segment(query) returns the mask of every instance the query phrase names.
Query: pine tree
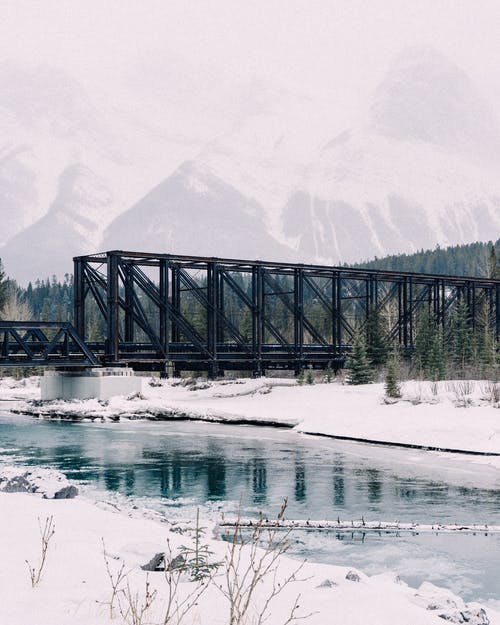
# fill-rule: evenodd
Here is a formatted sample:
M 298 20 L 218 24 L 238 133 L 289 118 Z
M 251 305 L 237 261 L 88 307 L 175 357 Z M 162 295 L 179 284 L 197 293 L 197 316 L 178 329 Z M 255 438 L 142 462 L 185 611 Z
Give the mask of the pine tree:
M 334 377 L 334 373 L 329 363 L 324 372 L 324 382 L 327 383 L 331 383 Z
M 477 302 L 475 323 L 474 327 L 471 331 L 473 336 L 472 348 L 474 351 L 474 366 L 481 377 L 496 379 L 498 372 L 498 360 L 496 334 L 494 328 L 494 315 L 490 307 L 487 296 Z M 495 277 L 495 267 L 497 262 L 497 258 L 494 246 L 491 244 L 490 251 L 489 272 L 490 277 Z M 496 275 L 497 280 L 500 275 Z
M 415 342 L 415 352 L 414 356 L 418 370 L 425 378 L 428 374 L 430 356 L 436 333 L 436 328 L 434 320 L 428 311 L 425 311 L 420 314 L 417 319 Z
M 351 385 L 357 385 L 371 383 L 373 380 L 373 372 L 372 367 L 368 359 L 365 344 L 361 336 L 359 334 L 355 337 L 353 349 L 346 362 L 345 366 L 347 373 L 347 383 Z
M 488 277 L 491 279 L 500 279 L 500 260 L 498 257 L 495 246 L 491 243 L 490 246 L 488 261 Z
M 480 370 L 481 376 L 495 378 L 497 377 L 498 359 L 496 348 L 496 343 L 494 334 L 488 324 L 484 324 L 478 332 L 477 349 L 477 363 Z
M 8 293 L 8 281 L 6 278 L 1 259 L 0 260 L 0 318 L 2 318 L 2 312 L 4 308 L 7 301 Z
M 308 370 L 306 377 L 306 383 L 309 385 L 313 385 L 314 383 L 314 379 L 313 374 L 311 370 Z
M 452 316 L 450 326 L 450 332 L 451 354 L 453 363 L 461 375 L 464 376 L 468 366 L 473 363 L 474 355 L 474 336 L 469 323 L 469 312 L 466 302 L 462 299 L 457 306 Z
M 366 324 L 366 349 L 368 358 L 372 365 L 377 366 L 386 364 L 389 348 L 387 337 L 387 323 L 380 310 L 372 308 L 369 312 Z
M 435 334 L 432 344 L 430 352 L 427 370 L 428 377 L 434 381 L 442 380 L 445 378 L 447 365 L 446 359 L 446 355 L 444 347 L 443 332 L 440 327 Z
M 401 391 L 398 379 L 399 364 L 396 356 L 394 355 L 389 358 L 386 371 L 385 384 L 385 392 L 387 397 L 392 398 L 401 398 Z

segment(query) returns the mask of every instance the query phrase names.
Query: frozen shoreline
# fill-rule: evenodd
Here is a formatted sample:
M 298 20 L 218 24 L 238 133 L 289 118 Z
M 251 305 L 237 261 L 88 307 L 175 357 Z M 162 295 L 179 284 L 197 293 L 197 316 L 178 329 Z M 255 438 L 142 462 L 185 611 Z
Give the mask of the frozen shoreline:
M 433 383 L 423 382 L 404 383 L 402 400 L 386 403 L 382 384 L 351 387 L 337 383 L 298 386 L 294 380 L 269 378 L 236 380 L 231 382 L 205 382 L 184 386 L 174 381 L 156 382 L 154 386 L 144 377 L 141 394 L 126 398 L 116 397 L 104 403 L 96 400 L 39 402 L 35 399 L 38 393 L 35 378 L 28 380 L 24 385 L 7 387 L 6 379 L 0 381 L 0 398 L 15 399 L 7 409 L 43 418 L 120 420 L 125 419 L 140 419 L 159 420 L 182 419 L 289 427 L 300 433 L 388 445 L 465 453 L 481 456 L 500 468 L 500 404 L 496 396 L 497 390 L 487 381 L 462 381 Z

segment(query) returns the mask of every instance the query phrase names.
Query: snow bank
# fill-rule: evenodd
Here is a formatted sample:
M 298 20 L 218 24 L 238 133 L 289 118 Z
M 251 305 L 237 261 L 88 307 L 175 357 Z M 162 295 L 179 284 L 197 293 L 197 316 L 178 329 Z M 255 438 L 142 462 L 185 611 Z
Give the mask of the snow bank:
M 339 383 L 298 386 L 293 379 L 240 380 L 212 383 L 204 381 L 188 385 L 176 382 L 143 381 L 142 393 L 125 398 L 116 397 L 107 402 L 93 400 L 65 402 L 24 402 L 15 409 L 37 416 L 76 419 L 198 419 L 211 421 L 294 427 L 297 432 L 400 445 L 483 454 L 500 454 L 500 413 L 497 395 L 489 382 L 473 382 L 463 381 L 434 383 L 412 382 L 404 384 L 402 400 L 392 402 L 385 401 L 383 385 L 348 386 Z
M 0 401 L 35 400 L 40 397 L 40 380 L 39 376 L 32 376 L 27 378 L 17 379 L 11 376 L 0 378 Z
M 61 501 L 46 500 L 29 495 L 0 493 L 0 545 L 2 556 L 0 571 L 0 588 L 4 589 L 0 606 L 0 624 L 9 625 L 100 625 L 122 622 L 120 618 L 109 619 L 109 603 L 112 590 L 104 559 L 103 544 L 112 574 L 116 574 L 122 564 L 132 591 L 141 597 L 148 578 L 151 591 L 158 590 L 158 596 L 145 623 L 159 623 L 166 596 L 165 576 L 162 572 L 146 574 L 141 568 L 155 554 L 165 550 L 168 540 L 172 554 L 177 554 L 181 545 L 192 545 L 193 527 L 170 525 L 166 519 L 161 523 L 142 518 L 134 518 L 99 507 L 83 500 Z M 500 614 L 476 604 L 467 604 L 448 591 L 424 583 L 418 590 L 409 587 L 393 575 L 366 576 L 360 571 L 332 565 L 306 563 L 299 576 L 300 580 L 287 586 L 272 605 L 270 624 L 284 623 L 295 598 L 301 594 L 298 615 L 312 614 L 305 622 L 315 625 L 391 625 L 407 623 L 413 625 L 440 625 L 444 620 L 459 623 L 500 625 Z M 222 568 L 187 618 L 187 622 L 221 625 L 229 622 L 228 603 L 217 586 L 225 584 Z M 40 555 L 40 521 L 52 516 L 56 531 L 49 544 L 46 562 L 39 585 L 32 588 L 25 560 L 37 567 Z M 207 532 L 202 539 L 213 553 L 214 561 L 222 561 L 229 547 L 227 543 L 207 538 Z M 273 579 L 269 576 L 259 585 L 255 605 L 259 606 L 272 589 Z M 298 562 L 283 556 L 280 563 L 278 580 L 297 568 Z M 178 590 L 183 597 L 193 589 L 193 583 L 182 577 Z

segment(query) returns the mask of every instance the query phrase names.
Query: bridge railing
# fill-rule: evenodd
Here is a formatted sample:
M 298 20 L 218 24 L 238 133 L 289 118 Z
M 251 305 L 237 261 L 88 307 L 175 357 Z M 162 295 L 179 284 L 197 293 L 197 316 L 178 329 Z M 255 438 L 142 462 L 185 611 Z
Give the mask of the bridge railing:
M 68 367 L 77 367 L 94 366 L 99 364 L 95 355 L 78 334 L 72 324 L 65 322 L 13 321 L 0 321 L 0 367 L 45 366 Z

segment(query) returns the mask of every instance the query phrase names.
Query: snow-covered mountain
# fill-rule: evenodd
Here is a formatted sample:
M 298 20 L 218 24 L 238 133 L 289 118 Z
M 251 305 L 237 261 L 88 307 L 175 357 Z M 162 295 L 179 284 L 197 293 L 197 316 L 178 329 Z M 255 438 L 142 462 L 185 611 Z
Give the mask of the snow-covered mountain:
M 292 255 L 290 248 L 280 245 L 267 229 L 264 209 L 256 200 L 244 195 L 240 191 L 198 164 L 186 162 L 172 175 L 150 192 L 137 204 L 116 219 L 105 233 L 103 249 L 132 249 L 203 255 L 228 255 L 232 252 L 232 257 L 267 258 L 272 249 L 274 257 L 290 259 Z
M 325 145 L 311 166 L 302 187 L 290 197 L 283 214 L 284 235 L 297 242 L 299 256 L 337 262 L 347 262 L 395 252 L 495 238 L 500 235 L 500 181 L 497 174 L 500 161 L 500 134 L 497 120 L 465 74 L 438 53 L 423 49 L 408 49 L 397 59 L 376 92 L 367 117 L 359 126 L 341 134 Z
M 327 141 L 329 127 L 334 125 L 335 110 L 320 111 L 316 103 L 284 92 L 270 92 L 257 83 L 248 97 L 248 111 L 227 134 L 212 143 L 193 161 L 184 165 L 157 189 L 112 223 L 105 234 L 104 247 L 128 247 L 137 237 L 144 214 L 148 215 L 148 229 L 139 236 L 142 249 L 219 255 L 281 258 L 332 263 L 348 262 L 390 253 L 493 238 L 500 235 L 500 183 L 496 174 L 500 158 L 500 135 L 497 120 L 464 72 L 435 51 L 420 48 L 405 50 L 395 62 L 376 91 L 365 117 L 353 128 Z M 247 228 L 248 214 L 242 211 L 243 201 L 231 203 L 235 193 L 248 204 L 257 203 L 260 209 L 253 214 L 253 234 L 242 241 L 239 236 L 231 237 L 231 232 Z M 217 237 L 186 236 L 186 214 L 191 221 L 206 224 L 210 232 L 219 231 Z M 186 180 L 181 193 L 174 200 L 171 192 L 181 178 Z M 262 230 L 272 235 L 260 238 Z
M 144 198 L 111 223 L 105 234 L 102 249 L 126 249 L 134 245 L 148 251 L 168 251 L 179 253 L 257 258 L 292 259 L 295 255 L 294 250 L 282 240 L 281 211 L 292 191 L 304 177 L 309 163 L 329 127 L 328 117 L 318 115 L 318 102 L 282 90 L 274 89 L 259 81 L 253 81 L 242 95 L 238 108 L 239 114 L 230 129 L 208 144 L 195 159 L 185 163 Z
M 326 102 L 267 85 L 257 79 L 243 89 L 239 84 L 219 111 L 212 93 L 207 101 L 212 109 L 202 133 L 198 108 L 186 107 L 184 121 L 179 91 L 173 100 L 174 124 L 156 131 L 132 116 L 96 107 L 77 85 L 67 77 L 46 72 L 2 78 L 13 89 L 0 92 L 0 122 L 4 131 L 0 140 L 0 208 L 9 225 L 0 235 L 0 255 L 9 274 L 22 280 L 71 270 L 71 256 L 102 249 L 134 249 L 147 251 L 337 263 L 429 247 L 500 237 L 500 132 L 496 116 L 466 74 L 436 51 L 418 48 L 406 50 L 394 62 L 366 108 L 366 114 L 339 135 L 339 120 L 345 116 L 340 95 Z M 52 92 L 37 104 L 25 103 L 26 93 L 43 89 Z M 169 108 L 169 89 L 157 89 L 162 111 Z M 187 77 L 180 92 L 193 95 L 193 81 Z M 194 136 L 188 136 L 190 114 L 198 117 Z
M 65 73 L 49 67 L 26 68 L 6 63 L 0 65 L 0 211 L 2 218 L 0 233 L 0 255 L 9 275 L 22 281 L 71 271 L 73 255 L 95 251 L 101 245 L 103 229 L 135 200 L 144 195 L 159 179 L 185 159 L 198 152 L 201 145 L 196 139 L 183 137 L 181 132 L 170 133 L 147 126 L 126 112 L 95 105 L 81 86 Z

